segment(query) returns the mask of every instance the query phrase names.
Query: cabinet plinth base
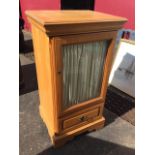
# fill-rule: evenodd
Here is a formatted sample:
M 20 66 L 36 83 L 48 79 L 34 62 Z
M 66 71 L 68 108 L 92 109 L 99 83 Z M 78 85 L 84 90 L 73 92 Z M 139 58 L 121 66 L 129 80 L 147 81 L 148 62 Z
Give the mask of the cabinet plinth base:
M 74 130 L 68 132 L 62 135 L 57 135 L 53 137 L 51 137 L 54 149 L 55 148 L 57 148 L 65 144 L 66 142 L 71 140 L 76 136 L 82 133 L 87 131 L 89 132 L 94 131 L 100 129 L 104 126 L 105 118 L 103 117 L 95 121 L 81 127 Z

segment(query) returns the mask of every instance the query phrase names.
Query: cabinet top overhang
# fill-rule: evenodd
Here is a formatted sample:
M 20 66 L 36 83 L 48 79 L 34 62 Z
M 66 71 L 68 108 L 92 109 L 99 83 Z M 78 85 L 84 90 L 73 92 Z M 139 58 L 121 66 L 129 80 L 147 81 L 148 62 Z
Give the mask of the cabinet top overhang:
M 46 33 L 57 34 L 58 32 L 58 34 L 72 33 L 77 31 L 78 33 L 88 31 L 92 32 L 101 31 L 111 30 L 116 29 L 116 30 L 121 28 L 123 24 L 127 21 L 127 19 L 122 17 L 110 15 L 111 14 L 102 13 L 94 11 L 82 10 L 72 10 L 54 11 L 46 10 L 32 11 L 30 10 L 25 12 L 31 24 L 33 24 L 39 27 L 44 30 L 45 30 Z

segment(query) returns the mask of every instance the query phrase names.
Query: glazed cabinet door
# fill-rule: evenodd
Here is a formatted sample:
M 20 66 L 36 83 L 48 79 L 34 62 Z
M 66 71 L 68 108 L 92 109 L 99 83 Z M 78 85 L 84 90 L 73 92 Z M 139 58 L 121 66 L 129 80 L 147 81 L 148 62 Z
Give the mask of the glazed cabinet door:
M 56 73 L 57 100 L 58 104 L 57 103 L 58 116 L 61 117 L 65 115 L 70 114 L 81 109 L 100 103 L 104 102 L 104 98 L 106 90 L 108 77 L 109 73 L 109 69 L 111 61 L 112 50 L 114 45 L 115 39 L 117 33 L 114 31 L 112 32 L 105 32 L 85 34 L 74 35 L 55 37 L 51 40 L 51 44 L 53 49 L 52 52 L 54 52 Z

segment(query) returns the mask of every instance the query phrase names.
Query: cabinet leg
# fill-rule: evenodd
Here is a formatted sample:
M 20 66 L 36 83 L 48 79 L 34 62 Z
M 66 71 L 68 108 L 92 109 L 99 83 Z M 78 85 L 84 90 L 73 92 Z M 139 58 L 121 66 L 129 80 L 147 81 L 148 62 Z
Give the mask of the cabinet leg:
M 54 148 L 58 148 L 62 146 L 66 143 L 74 139 L 74 136 L 70 136 L 72 137 L 66 137 L 62 139 L 53 138 L 52 143 Z
M 101 118 L 100 119 L 86 125 L 82 127 L 68 132 L 61 135 L 56 135 L 50 138 L 52 138 L 52 143 L 54 148 L 56 148 L 60 147 L 69 141 L 71 141 L 73 138 L 82 133 L 88 131 L 90 132 L 91 131 L 97 130 L 103 128 L 105 120 L 104 117 Z
M 104 127 L 104 123 L 103 125 L 95 126 L 97 127 L 91 128 L 87 131 L 90 132 L 91 132 L 99 130 L 103 128 Z

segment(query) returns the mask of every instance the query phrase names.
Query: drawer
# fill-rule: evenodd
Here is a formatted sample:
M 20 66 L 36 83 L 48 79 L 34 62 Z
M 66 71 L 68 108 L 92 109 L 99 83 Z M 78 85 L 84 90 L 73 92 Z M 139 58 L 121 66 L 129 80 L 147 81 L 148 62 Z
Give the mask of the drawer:
M 63 129 L 69 128 L 82 123 L 91 121 L 96 117 L 99 115 L 99 108 L 97 108 L 95 109 L 90 111 L 79 115 L 69 119 L 65 120 L 64 119 L 63 125 Z

